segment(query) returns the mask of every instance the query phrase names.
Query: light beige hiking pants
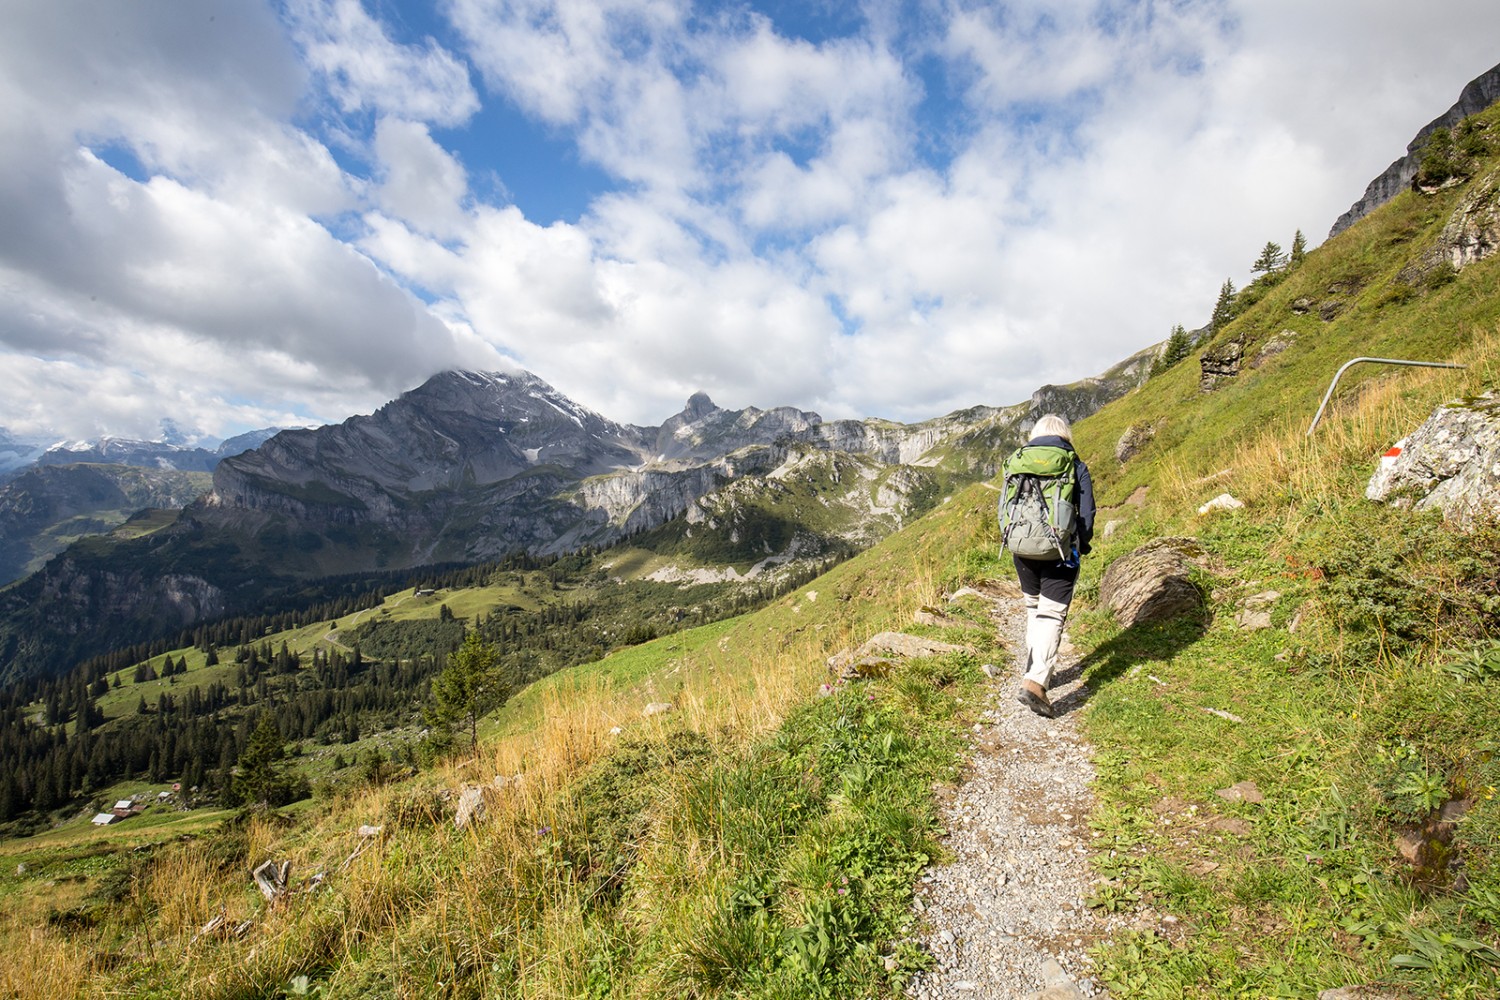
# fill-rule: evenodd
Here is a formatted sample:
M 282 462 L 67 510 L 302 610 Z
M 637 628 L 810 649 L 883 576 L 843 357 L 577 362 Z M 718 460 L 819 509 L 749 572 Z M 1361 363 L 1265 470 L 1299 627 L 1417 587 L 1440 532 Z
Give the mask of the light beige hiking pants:
M 1044 690 L 1048 689 L 1054 672 L 1068 605 L 1054 601 L 1043 595 L 1023 595 L 1027 619 L 1026 641 L 1027 661 L 1024 678 L 1040 685 Z

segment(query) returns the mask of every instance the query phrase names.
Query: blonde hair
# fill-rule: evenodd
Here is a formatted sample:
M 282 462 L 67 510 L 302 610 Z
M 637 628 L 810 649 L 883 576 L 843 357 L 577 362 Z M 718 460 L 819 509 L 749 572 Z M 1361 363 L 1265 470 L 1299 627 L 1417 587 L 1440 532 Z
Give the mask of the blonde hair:
M 1058 436 L 1071 443 L 1072 432 L 1070 424 L 1064 417 L 1054 414 L 1046 414 L 1038 419 L 1032 429 L 1031 435 L 1033 438 L 1045 436 Z

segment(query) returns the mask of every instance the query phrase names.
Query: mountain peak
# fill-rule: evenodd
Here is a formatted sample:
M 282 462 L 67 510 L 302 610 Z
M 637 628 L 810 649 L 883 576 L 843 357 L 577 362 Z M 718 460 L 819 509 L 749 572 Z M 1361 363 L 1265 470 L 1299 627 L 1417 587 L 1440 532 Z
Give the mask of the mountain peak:
M 700 390 L 691 395 L 681 415 L 689 421 L 697 421 L 719 409 L 707 393 Z

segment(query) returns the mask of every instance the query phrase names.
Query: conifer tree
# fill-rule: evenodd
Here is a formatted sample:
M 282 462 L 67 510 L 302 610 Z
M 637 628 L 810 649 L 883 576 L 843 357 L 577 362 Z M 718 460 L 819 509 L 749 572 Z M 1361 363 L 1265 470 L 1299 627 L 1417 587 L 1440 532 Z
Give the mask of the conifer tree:
M 1209 324 L 1210 334 L 1218 333 L 1233 317 L 1233 306 L 1236 290 L 1231 279 L 1226 279 L 1220 290 Z
M 1185 358 L 1191 349 L 1191 340 L 1185 328 L 1180 324 L 1175 324 L 1162 352 L 1153 364 L 1151 374 L 1156 375 L 1167 370 Z
M 292 789 L 280 763 L 284 755 L 282 739 L 270 712 L 263 712 L 248 739 L 238 762 L 238 772 L 233 779 L 232 788 L 237 798 L 247 804 L 283 805 L 292 799 Z
M 1269 240 L 1263 248 L 1260 255 L 1252 265 L 1252 272 L 1269 274 L 1279 270 L 1286 264 L 1286 259 L 1279 244 Z
M 502 704 L 510 695 L 510 686 L 499 667 L 496 648 L 482 641 L 477 632 L 470 632 L 461 647 L 450 656 L 447 664 L 432 684 L 432 702 L 428 710 L 429 721 L 436 727 L 449 733 L 457 726 L 469 731 L 471 749 L 477 747 L 477 722 L 483 715 Z
M 1306 251 L 1306 240 L 1304 235 L 1300 229 L 1296 230 L 1289 254 L 1289 263 L 1294 266 L 1300 264 L 1305 257 Z

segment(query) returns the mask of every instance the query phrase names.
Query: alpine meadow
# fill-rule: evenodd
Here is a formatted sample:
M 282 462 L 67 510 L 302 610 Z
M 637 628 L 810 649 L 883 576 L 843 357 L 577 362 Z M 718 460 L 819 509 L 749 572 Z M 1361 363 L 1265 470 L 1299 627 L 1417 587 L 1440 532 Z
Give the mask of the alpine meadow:
M 1300 997 L 1362 985 L 1362 996 L 1478 999 L 1500 995 L 1500 520 L 1493 466 L 1460 517 L 1402 485 L 1380 503 L 1365 494 L 1383 457 L 1442 406 L 1495 419 L 1500 350 L 1500 107 L 1429 135 L 1412 186 L 1310 251 L 1299 234 L 1268 234 L 1246 288 L 1224 287 L 1211 320 L 1088 380 L 1014 407 L 965 411 L 926 425 L 818 425 L 805 413 L 719 410 L 697 396 L 662 440 L 711 425 L 722 443 L 645 488 L 680 498 L 648 519 L 573 516 L 573 497 L 615 495 L 613 455 L 659 439 L 617 424 L 569 450 L 528 441 L 504 479 L 440 484 L 418 496 L 280 474 L 319 450 L 310 430 L 282 437 L 215 472 L 271 499 L 255 506 L 148 511 L 70 543 L 45 569 L 0 591 L 11 678 L 0 697 L 0 995 L 18 997 L 893 998 L 935 965 L 914 900 L 923 875 L 952 856 L 943 800 L 966 777 L 995 691 L 1011 698 L 1017 661 L 980 594 L 1016 601 L 996 519 L 996 468 L 1041 412 L 1075 406 L 1074 446 L 1089 462 L 1100 512 L 1067 628 L 1088 694 L 1075 711 L 1096 772 L 1085 842 L 1100 933 L 1087 942 L 1095 985 L 1117 998 Z M 1169 618 L 1125 624 L 1111 604 L 1110 568 L 1163 539 L 1185 554 L 1191 607 Z M 97 595 L 149 578 L 218 613 L 181 628 L 137 608 L 110 619 Z M 515 518 L 538 496 L 547 512 L 528 550 L 484 553 L 464 546 L 481 508 Z M 930 642 L 928 653 L 863 659 L 844 654 L 890 631 Z M 1363 364 L 1349 369 L 1310 432 L 1334 372 L 1358 357 L 1446 363 L 1447 368 Z M 305 548 L 320 573 L 280 572 L 277 546 Z M 412 394 L 470 393 L 481 379 L 458 374 Z M 379 509 L 407 518 L 360 534 Z M 551 418 L 581 436 L 589 416 Z

